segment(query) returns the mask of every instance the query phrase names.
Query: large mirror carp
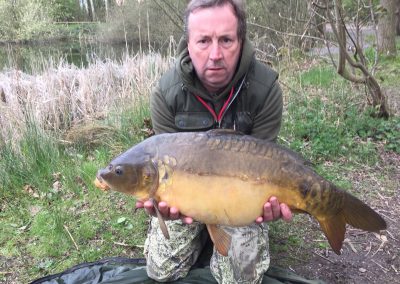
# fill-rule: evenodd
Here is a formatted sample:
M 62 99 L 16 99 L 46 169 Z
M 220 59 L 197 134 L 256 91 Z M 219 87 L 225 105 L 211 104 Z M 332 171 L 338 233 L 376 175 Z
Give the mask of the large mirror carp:
M 346 224 L 367 231 L 377 232 L 386 229 L 386 223 L 382 217 L 362 201 L 337 187 L 316 173 L 303 158 L 289 149 L 273 143 L 227 130 L 212 130 L 207 132 L 193 132 L 162 134 L 150 137 L 117 157 L 105 168 L 99 171 L 95 182 L 97 186 L 106 189 L 110 188 L 117 191 L 132 195 L 142 201 L 150 199 L 154 200 L 156 212 L 158 202 L 165 201 L 169 206 L 178 208 L 181 213 L 198 221 L 205 223 L 216 248 L 223 255 L 227 256 L 230 245 L 230 236 L 216 225 L 241 226 L 253 223 L 262 213 L 264 203 L 272 196 L 276 196 L 279 201 L 288 205 L 293 212 L 310 214 L 317 219 L 334 252 L 340 254 L 346 230 Z M 158 212 L 161 228 L 165 236 L 168 237 L 167 227 Z

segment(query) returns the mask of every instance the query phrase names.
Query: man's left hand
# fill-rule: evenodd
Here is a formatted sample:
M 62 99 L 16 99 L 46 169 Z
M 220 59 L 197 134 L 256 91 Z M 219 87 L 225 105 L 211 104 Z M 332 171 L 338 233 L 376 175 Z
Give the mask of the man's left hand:
M 256 219 L 256 223 L 260 224 L 264 222 L 268 222 L 275 221 L 279 219 L 283 219 L 283 220 L 288 222 L 291 221 L 292 217 L 292 213 L 290 209 L 287 205 L 283 203 L 279 203 L 278 199 L 276 197 L 272 197 L 264 204 L 263 209 L 263 216 L 261 216 Z

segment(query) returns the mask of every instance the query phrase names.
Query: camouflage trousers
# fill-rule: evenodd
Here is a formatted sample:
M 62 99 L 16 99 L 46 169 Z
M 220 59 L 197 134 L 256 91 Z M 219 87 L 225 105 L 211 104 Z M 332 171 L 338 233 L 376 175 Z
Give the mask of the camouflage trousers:
M 152 217 L 147 238 L 145 244 L 144 253 L 147 260 L 147 273 L 149 277 L 161 282 L 173 281 L 185 277 L 200 254 L 207 239 L 207 230 L 204 224 L 196 222 L 190 225 L 183 224 L 181 221 L 166 221 L 170 236 L 169 241 L 164 237 L 160 229 L 157 218 Z M 254 224 L 244 227 L 221 227 L 232 236 L 231 246 L 227 257 L 222 256 L 214 249 L 210 264 L 210 269 L 217 282 L 222 284 L 231 283 L 261 283 L 263 275 L 269 267 L 270 262 L 268 236 L 268 225 L 264 224 L 261 225 Z

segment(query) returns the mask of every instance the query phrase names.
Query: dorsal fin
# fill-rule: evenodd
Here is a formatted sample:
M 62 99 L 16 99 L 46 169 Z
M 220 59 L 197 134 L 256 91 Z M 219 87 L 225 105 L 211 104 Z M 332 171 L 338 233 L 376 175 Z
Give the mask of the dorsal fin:
M 212 129 L 207 131 L 207 133 L 209 136 L 213 136 L 230 135 L 237 135 L 241 136 L 246 135 L 243 132 L 237 131 L 233 129 L 222 129 L 218 128 L 220 129 Z
M 224 230 L 220 228 L 215 225 L 206 224 L 208 231 L 216 249 L 220 254 L 224 256 L 228 256 L 228 252 L 231 244 L 231 236 L 224 231 Z

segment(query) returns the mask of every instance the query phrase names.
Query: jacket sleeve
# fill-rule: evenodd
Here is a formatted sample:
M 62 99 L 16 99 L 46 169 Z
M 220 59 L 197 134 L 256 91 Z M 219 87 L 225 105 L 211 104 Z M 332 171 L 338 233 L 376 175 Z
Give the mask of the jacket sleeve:
M 175 125 L 175 116 L 172 110 L 169 108 L 161 89 L 158 84 L 152 91 L 150 99 L 150 107 L 151 117 L 153 128 L 156 134 L 177 132 Z
M 262 108 L 258 111 L 254 118 L 253 123 L 253 128 L 251 134 L 252 136 L 274 142 L 277 140 L 277 137 L 280 130 L 282 117 L 283 105 L 282 91 L 280 86 L 277 80 L 276 80 L 271 87 L 268 94 L 264 104 Z

